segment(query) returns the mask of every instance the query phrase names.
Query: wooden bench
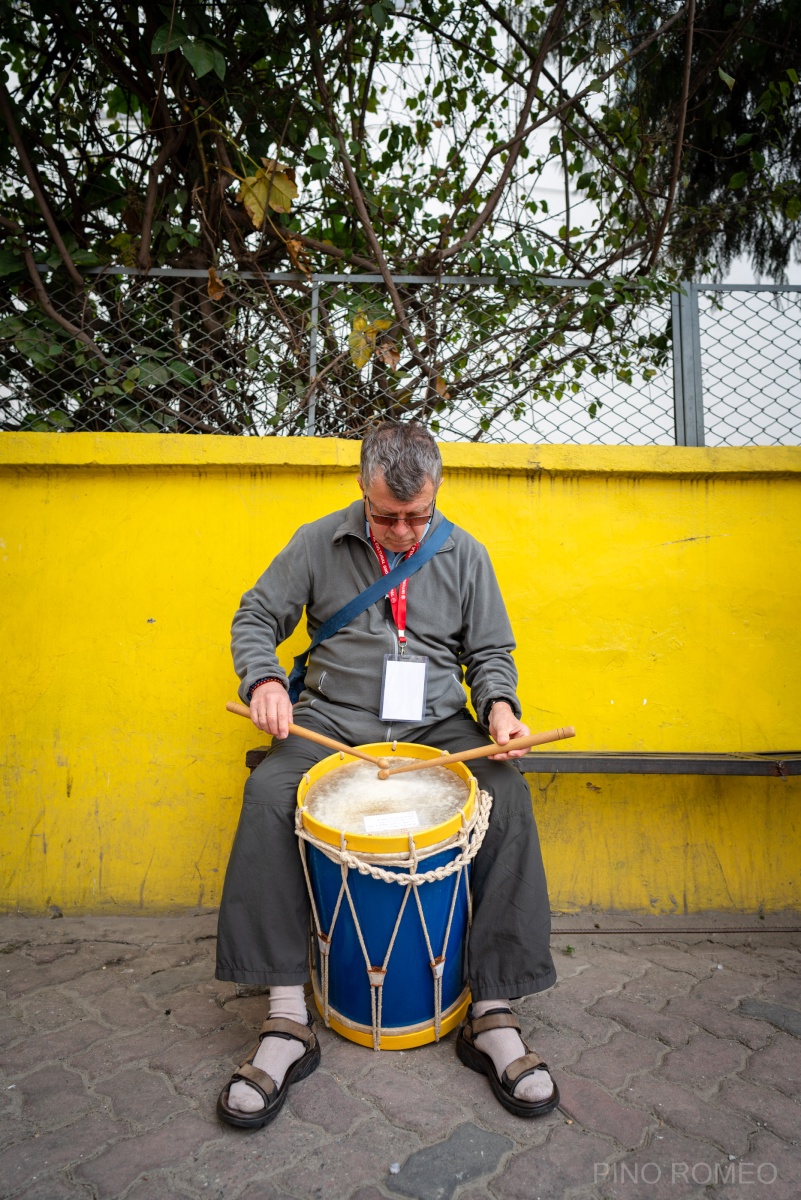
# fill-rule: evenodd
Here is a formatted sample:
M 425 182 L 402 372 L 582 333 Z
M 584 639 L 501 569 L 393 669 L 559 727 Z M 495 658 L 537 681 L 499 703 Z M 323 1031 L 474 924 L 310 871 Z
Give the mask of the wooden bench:
M 513 761 L 522 773 L 546 773 L 679 775 L 744 776 L 762 776 L 785 777 L 801 775 L 801 751 L 761 753 L 755 754 L 623 752 L 601 751 L 539 751 Z M 246 768 L 253 771 L 268 754 L 269 747 L 263 746 L 246 751 Z

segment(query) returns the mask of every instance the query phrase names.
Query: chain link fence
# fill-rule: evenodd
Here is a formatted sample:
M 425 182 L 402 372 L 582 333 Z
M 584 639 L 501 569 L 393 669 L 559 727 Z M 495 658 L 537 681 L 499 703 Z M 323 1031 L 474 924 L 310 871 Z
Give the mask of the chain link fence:
M 158 268 L 146 273 L 116 268 L 89 274 L 83 293 L 43 271 L 44 290 L 23 285 L 0 302 L 0 423 L 5 430 L 84 430 L 360 437 L 377 418 L 420 419 L 442 440 L 545 443 L 737 445 L 801 443 L 800 288 L 684 284 L 671 295 L 646 293 L 622 281 L 499 280 L 461 277 L 394 277 L 403 323 L 379 276 L 224 273 Z

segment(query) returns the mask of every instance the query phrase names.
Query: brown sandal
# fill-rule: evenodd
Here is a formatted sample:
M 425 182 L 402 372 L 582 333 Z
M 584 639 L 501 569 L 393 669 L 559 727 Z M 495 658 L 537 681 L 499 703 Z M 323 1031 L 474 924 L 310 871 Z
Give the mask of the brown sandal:
M 543 1101 L 528 1101 L 514 1097 L 514 1089 L 519 1081 L 537 1070 L 548 1070 L 547 1064 L 523 1042 L 527 1054 L 514 1060 L 499 1077 L 491 1056 L 476 1047 L 474 1039 L 482 1033 L 499 1028 L 513 1028 L 520 1034 L 520 1026 L 516 1018 L 508 1008 L 493 1009 L 478 1018 L 473 1018 L 471 1005 L 457 1038 L 456 1049 L 459 1059 L 472 1070 L 487 1075 L 494 1094 L 507 1110 L 520 1117 L 533 1117 L 546 1114 L 558 1106 L 560 1099 L 557 1083 L 553 1081 L 553 1094 Z
M 248 1058 L 234 1073 L 219 1095 L 217 1102 L 217 1113 L 221 1120 L 237 1128 L 260 1129 L 275 1118 L 285 1102 L 290 1085 L 310 1075 L 319 1065 L 321 1056 L 312 1015 L 307 1013 L 308 1021 L 306 1026 L 286 1018 L 274 1018 L 266 1020 L 260 1030 L 258 1043 Z M 293 1039 L 302 1042 L 306 1048 L 305 1053 L 288 1068 L 280 1087 L 276 1087 L 275 1082 L 269 1074 L 253 1065 L 253 1060 L 262 1041 L 267 1036 L 276 1036 L 289 1040 Z M 264 1107 L 250 1114 L 231 1108 L 228 1103 L 228 1096 L 231 1085 L 240 1080 L 244 1081 L 261 1095 L 264 1101 Z

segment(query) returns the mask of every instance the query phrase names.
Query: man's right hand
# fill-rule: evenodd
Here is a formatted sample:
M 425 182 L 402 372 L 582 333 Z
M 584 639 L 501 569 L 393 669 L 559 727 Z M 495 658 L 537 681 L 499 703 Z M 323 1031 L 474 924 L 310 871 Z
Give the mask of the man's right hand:
M 250 701 L 251 718 L 255 726 L 259 729 L 281 739 L 286 738 L 289 732 L 289 725 L 292 719 L 293 709 L 286 689 L 280 682 L 271 680 L 258 686 L 252 694 Z

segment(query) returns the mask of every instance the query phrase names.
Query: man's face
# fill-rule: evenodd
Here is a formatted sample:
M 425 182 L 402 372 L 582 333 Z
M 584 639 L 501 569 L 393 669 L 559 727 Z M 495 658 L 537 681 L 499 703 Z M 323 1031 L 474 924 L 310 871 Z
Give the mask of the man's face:
M 358 481 L 366 500 L 365 511 L 374 538 L 389 551 L 398 552 L 410 549 L 422 536 L 426 521 L 411 525 L 404 519 L 410 517 L 429 517 L 434 507 L 436 490 L 430 479 L 416 495 L 406 501 L 399 501 L 386 485 L 383 474 L 378 474 L 366 490 L 360 477 Z M 375 520 L 373 516 L 396 517 L 395 522 L 391 525 Z

